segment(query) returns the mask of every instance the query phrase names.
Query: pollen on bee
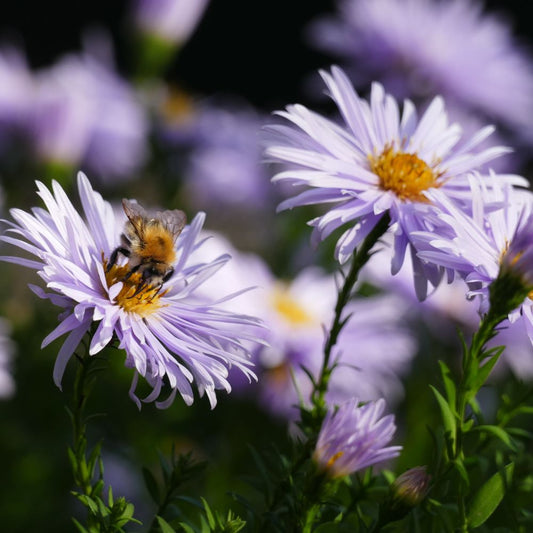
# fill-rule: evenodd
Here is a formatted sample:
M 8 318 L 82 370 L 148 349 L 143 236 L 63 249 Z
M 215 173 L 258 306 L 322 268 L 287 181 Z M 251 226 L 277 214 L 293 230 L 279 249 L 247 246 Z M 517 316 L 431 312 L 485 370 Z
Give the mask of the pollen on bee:
M 130 268 L 126 265 L 114 265 L 107 271 L 108 262 L 107 259 L 103 259 L 104 268 L 107 285 L 110 287 L 118 282 L 122 282 L 123 286 L 113 302 L 126 311 L 145 317 L 156 311 L 164 305 L 160 302 L 161 297 L 165 295 L 167 291 L 160 291 L 160 287 L 150 285 L 143 282 L 141 273 L 135 272 L 129 276 Z

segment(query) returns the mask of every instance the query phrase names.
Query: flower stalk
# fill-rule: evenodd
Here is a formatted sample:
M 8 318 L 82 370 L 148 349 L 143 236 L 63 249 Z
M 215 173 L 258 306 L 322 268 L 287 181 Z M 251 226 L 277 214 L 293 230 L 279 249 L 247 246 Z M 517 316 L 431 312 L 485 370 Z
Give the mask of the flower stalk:
M 380 220 L 354 253 L 349 272 L 344 279 L 344 283 L 338 294 L 333 322 L 327 337 L 324 349 L 324 356 L 319 376 L 315 383 L 311 397 L 314 419 L 315 419 L 317 431 L 326 413 L 325 396 L 327 392 L 329 380 L 335 365 L 331 363 L 331 355 L 342 329 L 350 317 L 343 317 L 343 311 L 352 296 L 352 292 L 361 270 L 371 256 L 371 250 L 388 229 L 390 222 L 388 211 Z

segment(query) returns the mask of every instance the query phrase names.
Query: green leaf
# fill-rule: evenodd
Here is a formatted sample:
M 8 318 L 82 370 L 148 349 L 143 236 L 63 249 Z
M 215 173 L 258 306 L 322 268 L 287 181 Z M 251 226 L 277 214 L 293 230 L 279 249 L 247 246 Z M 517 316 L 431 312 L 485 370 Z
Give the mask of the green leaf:
M 203 503 L 204 507 L 204 509 L 208 522 L 211 529 L 214 530 L 216 526 L 216 522 L 213 514 L 206 500 L 202 497 L 201 499 Z
M 195 530 L 189 525 L 183 522 L 180 522 L 179 525 L 184 531 L 186 533 L 195 533 Z
M 444 428 L 446 433 L 449 434 L 448 439 L 450 445 L 450 449 L 451 455 L 455 455 L 456 439 L 456 420 L 455 416 L 447 402 L 445 398 L 440 394 L 436 388 L 430 385 L 439 405 L 442 415 Z
M 481 425 L 475 427 L 470 431 L 474 432 L 475 431 L 489 433 L 493 435 L 499 439 L 505 444 L 512 450 L 516 450 L 516 447 L 510 436 L 505 429 L 498 426 L 490 425 Z
M 489 518 L 499 505 L 505 493 L 506 489 L 511 482 L 514 469 L 514 463 L 509 463 L 503 470 L 496 473 L 482 485 L 473 498 L 467 518 L 470 527 L 475 528 L 480 526 Z
M 498 347 L 494 350 L 495 352 L 478 370 L 472 381 L 471 385 L 473 389 L 475 395 L 484 384 L 503 351 L 505 347 Z
M 467 485 L 470 485 L 470 482 L 467 470 L 466 469 L 463 460 L 458 458 L 453 461 L 453 463 L 460 475 Z
M 443 361 L 439 360 L 438 362 L 440 367 L 442 378 L 448 401 L 448 406 L 455 406 L 456 402 L 456 387 L 454 382 L 453 377 L 449 368 Z
M 156 479 L 152 472 L 147 468 L 143 466 L 142 471 L 145 485 L 151 497 L 156 504 L 160 504 L 160 496 L 158 484 Z
M 175 533 L 175 531 L 173 527 L 166 521 L 161 517 L 160 516 L 156 516 L 157 521 L 162 533 Z
M 87 529 L 83 526 L 74 518 L 72 518 L 72 520 L 80 533 L 89 533 Z

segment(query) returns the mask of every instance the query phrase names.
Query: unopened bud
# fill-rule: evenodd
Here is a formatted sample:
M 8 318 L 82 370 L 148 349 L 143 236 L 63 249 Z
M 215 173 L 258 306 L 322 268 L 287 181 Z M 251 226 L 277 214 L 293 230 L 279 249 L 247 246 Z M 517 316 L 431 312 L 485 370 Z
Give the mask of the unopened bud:
M 431 477 L 426 471 L 426 466 L 418 466 L 408 470 L 399 476 L 394 482 L 391 487 L 392 495 L 393 499 L 396 503 L 410 507 L 414 507 L 422 502 L 428 493 Z

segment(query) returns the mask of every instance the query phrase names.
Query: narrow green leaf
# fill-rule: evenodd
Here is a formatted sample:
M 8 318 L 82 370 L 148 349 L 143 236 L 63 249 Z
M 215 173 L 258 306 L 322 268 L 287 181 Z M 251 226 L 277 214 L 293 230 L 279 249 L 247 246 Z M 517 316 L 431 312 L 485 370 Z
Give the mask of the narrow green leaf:
M 483 484 L 474 496 L 467 517 L 470 527 L 475 528 L 480 526 L 489 518 L 499 505 L 505 493 L 506 489 L 511 482 L 514 469 L 514 463 L 509 463 L 503 470 L 498 472 L 491 477 L 488 481 Z
M 203 503 L 204 507 L 204 510 L 210 527 L 214 530 L 216 526 L 216 522 L 213 514 L 206 500 L 202 497 L 201 499 Z
M 439 405 L 441 411 L 445 433 L 448 434 L 448 439 L 450 446 L 451 455 L 455 455 L 456 439 L 456 419 L 446 400 L 439 392 L 436 388 L 430 385 Z
M 189 525 L 183 522 L 180 522 L 179 525 L 183 530 L 186 533 L 195 533 L 195 530 Z
M 493 355 L 479 368 L 470 385 L 473 390 L 474 396 L 484 384 L 503 351 L 505 347 L 498 347 Z
M 474 427 L 471 431 L 473 432 L 475 431 L 483 433 L 489 433 L 493 435 L 499 439 L 505 444 L 512 450 L 516 450 L 516 447 L 510 436 L 505 429 L 498 426 L 490 425 L 482 425 Z
M 160 494 L 158 484 L 156 479 L 152 472 L 148 468 L 144 467 L 142 469 L 142 474 L 144 479 L 145 485 L 151 497 L 156 504 L 160 504 Z
M 175 531 L 173 527 L 166 521 L 161 517 L 160 516 L 156 516 L 157 521 L 162 533 L 175 533 Z
M 80 533 L 89 533 L 87 529 L 83 526 L 74 518 L 72 518 L 72 520 Z
M 455 412 L 456 396 L 456 388 L 454 380 L 450 370 L 448 366 L 442 361 L 440 360 L 438 361 L 440 368 L 443 382 L 448 402 L 448 405 L 453 407 L 453 412 Z
M 470 482 L 468 474 L 463 462 L 462 459 L 457 459 L 453 461 L 454 465 L 461 477 L 465 482 L 467 486 L 470 485 Z

